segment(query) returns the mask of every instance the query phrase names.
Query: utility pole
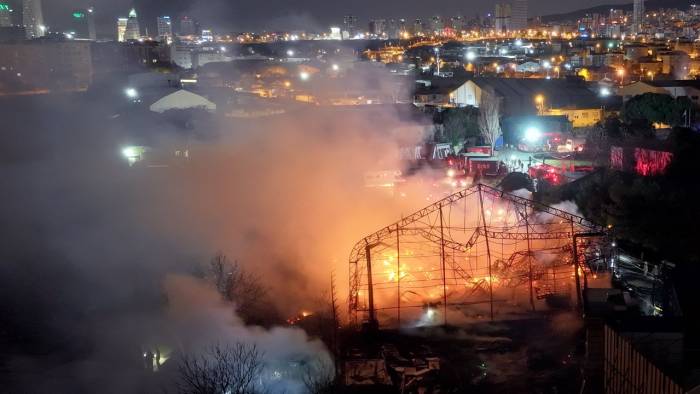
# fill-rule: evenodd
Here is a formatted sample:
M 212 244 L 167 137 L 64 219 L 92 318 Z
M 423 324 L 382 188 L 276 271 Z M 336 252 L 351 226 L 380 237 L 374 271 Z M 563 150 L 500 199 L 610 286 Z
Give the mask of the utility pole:
M 490 318 L 492 322 L 494 320 L 493 303 L 493 283 L 491 264 L 491 260 L 490 245 L 489 241 L 487 228 L 484 208 L 483 199 L 482 184 L 479 184 L 478 187 L 479 199 L 482 216 L 483 227 L 487 250 L 487 256 L 489 281 L 490 305 Z
M 578 255 L 577 236 L 575 233 L 574 224 L 571 220 L 571 231 L 573 242 L 573 259 L 575 274 L 575 278 L 577 298 L 577 305 L 580 311 L 582 307 L 582 300 L 580 279 L 579 268 Z
M 535 311 L 535 307 L 533 293 L 533 278 L 532 263 L 532 259 L 531 242 L 529 232 L 529 222 L 528 218 L 527 205 L 523 208 L 525 209 L 525 223 L 526 227 L 527 247 L 528 249 L 527 254 L 529 274 L 529 294 L 531 307 L 532 311 Z
M 440 224 L 441 246 L 441 262 L 443 285 L 443 317 L 444 325 L 447 326 L 447 305 L 446 282 L 446 269 L 445 252 L 444 229 L 444 225 L 442 204 L 440 204 L 439 209 Z
M 339 323 L 339 316 L 338 309 L 337 296 L 335 282 L 335 275 L 332 271 L 331 276 L 331 291 L 330 296 L 332 319 L 333 325 L 331 350 L 334 356 L 336 375 L 340 372 L 338 335 Z
M 400 286 L 401 276 L 400 253 L 400 234 L 399 225 L 397 222 L 396 227 L 396 239 L 397 245 L 396 243 L 397 255 L 397 312 L 398 328 L 401 329 L 401 291 Z
M 373 281 L 372 275 L 371 252 L 371 246 L 368 242 L 365 247 L 367 267 L 368 283 L 368 292 L 369 314 L 369 323 L 372 328 L 378 325 L 375 308 L 374 302 Z

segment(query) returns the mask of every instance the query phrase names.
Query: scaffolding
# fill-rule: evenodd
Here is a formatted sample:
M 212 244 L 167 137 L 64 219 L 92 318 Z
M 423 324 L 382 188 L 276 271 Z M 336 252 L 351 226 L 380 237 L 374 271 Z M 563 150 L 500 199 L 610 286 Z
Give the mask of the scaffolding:
M 587 271 L 586 259 L 597 238 L 606 237 L 607 229 L 560 207 L 549 206 L 513 193 L 507 193 L 489 186 L 479 184 L 453 194 L 404 218 L 360 240 L 352 249 L 349 260 L 349 316 L 351 324 L 368 323 L 386 325 L 389 316 L 401 325 L 403 311 L 433 309 L 442 310 L 443 323 L 447 324 L 448 309 L 480 304 L 488 307 L 488 316 L 494 320 L 494 304 L 505 301 L 505 294 L 515 294 L 516 290 L 522 289 L 530 308 L 535 309 L 536 301 L 556 297 L 570 297 L 575 289 L 577 303 L 581 304 L 582 277 Z

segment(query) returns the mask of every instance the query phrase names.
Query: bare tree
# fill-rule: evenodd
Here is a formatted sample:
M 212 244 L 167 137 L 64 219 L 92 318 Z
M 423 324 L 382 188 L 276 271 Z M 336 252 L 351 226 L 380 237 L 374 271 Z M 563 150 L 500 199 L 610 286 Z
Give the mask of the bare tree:
M 338 333 L 340 326 L 340 321 L 339 308 L 337 296 L 337 291 L 335 283 L 335 275 L 333 272 L 331 275 L 330 307 L 333 327 L 332 337 L 330 347 L 335 360 L 335 367 L 337 374 L 340 370 L 338 363 L 339 357 L 339 337 Z
M 492 90 L 483 90 L 481 96 L 481 101 L 479 107 L 480 114 L 478 123 L 480 132 L 486 143 L 490 145 L 492 151 L 493 153 L 496 143 L 496 141 L 501 134 L 500 117 L 500 100 L 494 91 Z
M 208 275 L 207 276 L 225 300 L 233 302 L 236 307 L 236 311 L 247 323 L 261 324 L 265 324 L 267 318 L 272 321 L 276 318 L 275 311 L 267 299 L 267 290 L 261 283 L 259 277 L 249 273 L 243 269 L 237 261 L 231 263 L 224 254 L 218 253 L 210 262 Z
M 225 346 L 217 345 L 212 346 L 203 353 L 198 355 L 184 355 L 178 367 L 180 382 L 180 392 L 184 394 L 248 394 L 255 393 L 255 380 L 260 377 L 263 367 L 262 354 L 255 345 L 239 344 Z
M 310 394 L 331 394 L 337 392 L 334 367 L 320 359 L 316 359 L 306 365 L 304 370 L 303 381 L 307 391 Z

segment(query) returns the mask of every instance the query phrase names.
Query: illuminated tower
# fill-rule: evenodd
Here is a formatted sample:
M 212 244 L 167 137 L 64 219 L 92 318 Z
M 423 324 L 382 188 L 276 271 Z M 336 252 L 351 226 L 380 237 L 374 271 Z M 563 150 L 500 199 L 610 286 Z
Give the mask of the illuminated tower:
M 141 38 L 140 27 L 136 10 L 132 8 L 127 19 L 125 35 L 125 40 L 137 40 Z
M 128 22 L 128 18 L 118 18 L 117 23 L 117 38 L 118 42 L 125 42 L 126 40 L 126 31 Z
M 29 39 L 44 36 L 46 32 L 46 27 L 44 24 L 42 5 L 41 0 L 23 0 L 23 25 L 25 29 L 27 38 Z

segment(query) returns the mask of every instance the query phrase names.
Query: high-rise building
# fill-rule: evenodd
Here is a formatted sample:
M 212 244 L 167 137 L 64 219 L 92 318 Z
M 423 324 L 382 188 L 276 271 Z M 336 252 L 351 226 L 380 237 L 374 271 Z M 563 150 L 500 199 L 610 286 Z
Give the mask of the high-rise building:
M 386 29 L 388 29 L 386 31 L 388 38 L 392 39 L 396 39 L 400 37 L 400 31 L 399 24 L 397 19 L 392 18 L 387 21 Z
M 32 42 L 17 42 L 0 44 L 0 58 L 4 67 L 17 73 L 20 83 L 2 86 L 9 91 L 16 89 L 20 92 L 27 88 L 41 90 L 49 90 L 57 92 L 74 92 L 87 90 L 93 79 L 92 43 L 84 41 L 64 40 L 50 40 L 40 45 Z
M 635 34 L 641 32 L 643 21 L 645 9 L 644 8 L 644 0 L 634 0 L 633 7 L 633 25 L 632 29 Z
M 386 34 L 386 20 L 384 19 L 374 19 L 376 20 L 371 20 L 369 23 L 369 32 L 370 34 L 378 37 L 383 35 Z
M 73 32 L 76 38 L 96 40 L 96 34 L 93 14 L 94 10 L 91 8 L 86 9 L 80 9 L 74 10 L 71 14 Z
M 172 22 L 170 16 L 162 16 L 157 18 L 157 30 L 159 40 L 167 41 L 172 38 Z
M 510 30 L 511 18 L 511 4 L 495 4 L 495 29 L 497 33 L 504 33 Z
M 423 24 L 421 19 L 417 19 L 414 21 L 413 30 L 414 35 L 419 35 L 423 33 Z
M 441 33 L 444 28 L 444 24 L 443 19 L 439 16 L 433 16 L 431 19 L 431 30 L 435 33 Z
M 214 42 L 214 35 L 212 31 L 213 30 L 204 29 L 206 30 L 202 30 L 201 35 L 202 42 L 203 41 L 210 42 Z
M 403 37 L 403 35 L 408 34 L 407 22 L 406 19 L 401 18 L 401 19 L 398 20 L 398 26 L 400 35 Z
M 450 18 L 450 26 L 453 30 L 457 31 L 461 31 L 464 27 L 464 17 L 460 16 L 454 16 Z
M 341 30 L 339 27 L 330 27 L 330 33 L 329 38 L 332 40 L 340 40 L 342 39 L 342 35 Z
M 118 18 L 117 23 L 117 38 L 118 42 L 125 42 L 126 40 L 126 31 L 128 22 L 128 18 Z
M 343 21 L 343 27 L 344 31 L 348 33 L 349 37 L 354 38 L 358 33 L 357 27 L 358 25 L 358 19 L 356 16 L 350 15 L 345 15 Z
M 182 36 L 192 36 L 196 35 L 196 28 L 195 23 L 193 19 L 187 16 L 183 16 L 180 20 L 180 24 L 179 35 Z
M 0 27 L 9 27 L 13 26 L 13 19 L 12 21 L 13 10 L 9 3 L 4 2 L 0 2 Z
M 620 9 L 614 9 L 610 8 L 609 18 L 612 22 L 613 20 L 617 21 L 622 20 L 624 17 L 624 10 Z
M 528 0 L 513 0 L 512 6 L 511 23 L 511 29 L 516 30 L 522 30 L 527 29 L 528 25 Z
M 26 37 L 30 39 L 33 38 L 44 36 L 46 32 L 46 27 L 44 24 L 43 13 L 41 0 L 23 0 L 23 6 L 22 23 L 25 29 Z
M 127 21 L 125 35 L 125 40 L 137 40 L 141 38 L 140 23 L 139 25 L 138 16 L 136 10 L 132 8 L 129 14 Z

